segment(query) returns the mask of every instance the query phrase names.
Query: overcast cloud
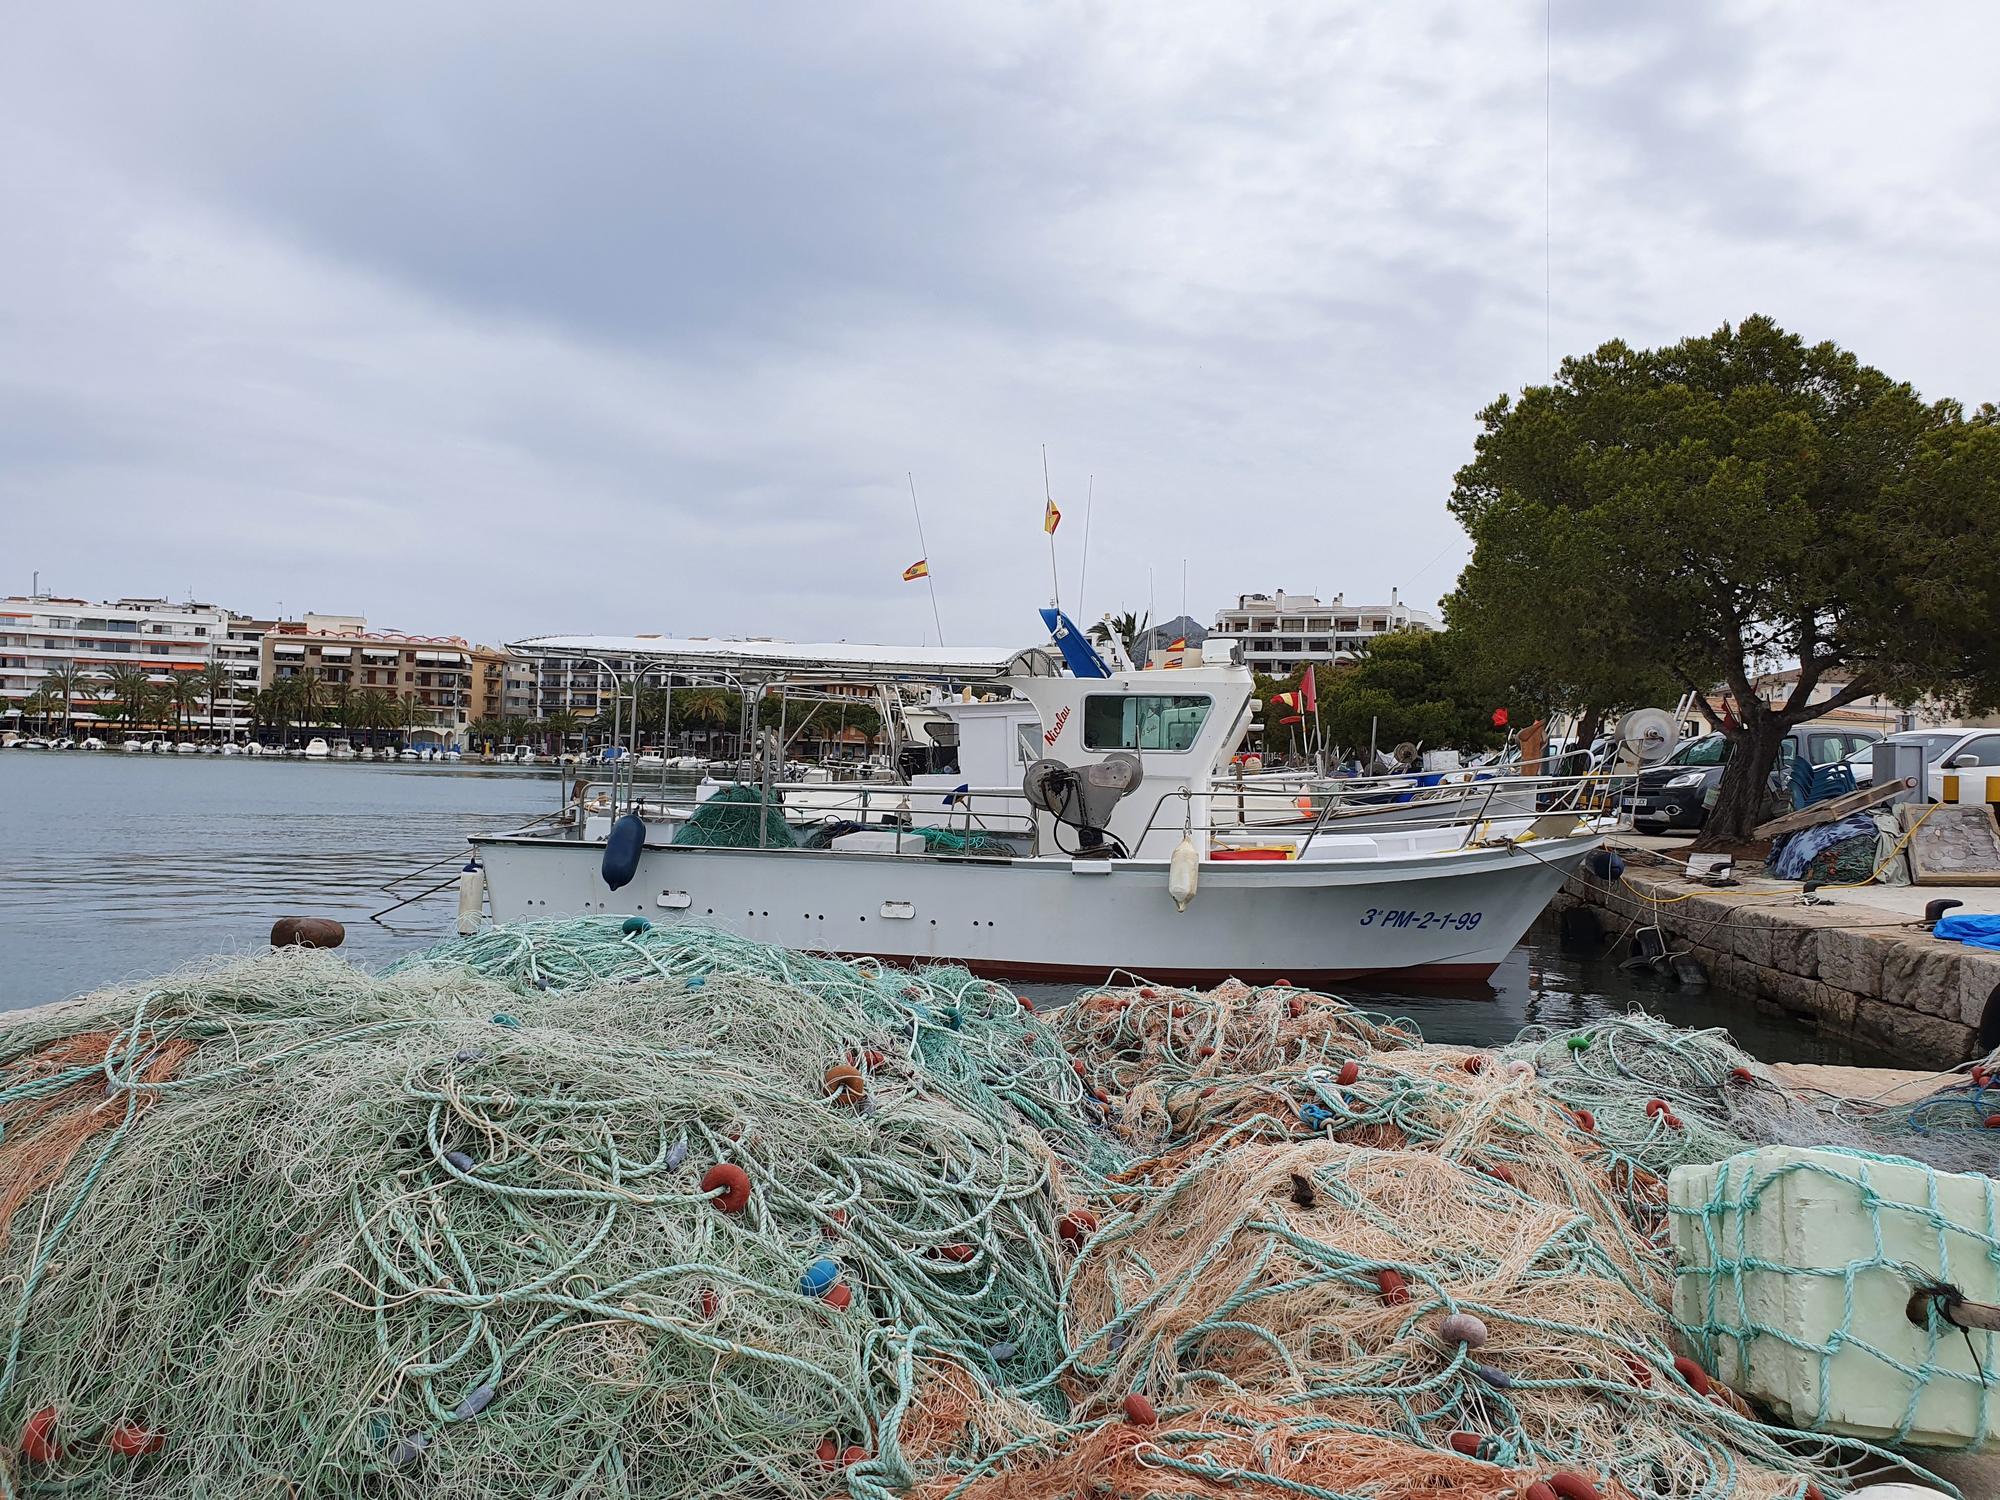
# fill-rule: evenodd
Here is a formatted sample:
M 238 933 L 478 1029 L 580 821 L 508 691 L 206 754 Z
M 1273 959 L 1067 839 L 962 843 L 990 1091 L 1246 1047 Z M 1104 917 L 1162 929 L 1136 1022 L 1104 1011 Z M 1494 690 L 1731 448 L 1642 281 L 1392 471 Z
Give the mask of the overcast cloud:
M 1066 520 L 1058 536 L 1066 602 L 1074 603 L 1089 475 L 1097 491 L 1085 613 L 1156 603 L 1206 617 L 1237 592 L 1278 587 L 1435 602 L 1468 550 L 1443 505 L 1485 402 L 1544 375 L 1544 11 L 1541 4 L 1149 5 L 201 5 L 14 6 L 0 76 L 0 589 L 193 595 L 248 612 L 364 612 L 378 625 L 501 640 L 550 631 L 625 630 L 915 641 L 931 630 L 904 474 L 915 471 L 948 640 L 1025 642 L 1050 585 L 1040 519 L 1043 443 Z M 1934 397 L 1996 398 L 2000 11 L 1986 4 L 1555 5 L 1553 16 L 1553 345 L 1558 358 L 1614 336 L 1657 343 L 1763 311 L 1810 338 L 1833 338 Z

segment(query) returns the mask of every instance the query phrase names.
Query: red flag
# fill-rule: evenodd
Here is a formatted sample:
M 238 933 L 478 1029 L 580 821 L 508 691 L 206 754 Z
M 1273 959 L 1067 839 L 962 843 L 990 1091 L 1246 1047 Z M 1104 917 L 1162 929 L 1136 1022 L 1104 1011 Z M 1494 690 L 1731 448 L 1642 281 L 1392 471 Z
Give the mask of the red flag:
M 1309 664 L 1304 671 L 1299 692 L 1299 701 L 1303 712 L 1307 714 L 1317 714 L 1316 674 Z
M 1506 708 L 1502 707 L 1494 711 L 1492 717 L 1492 723 L 1494 727 L 1504 727 L 1508 724 L 1509 716 Z
M 1279 724 L 1288 726 L 1293 725 L 1300 725 L 1303 721 L 1302 716 L 1296 714 L 1292 714 L 1281 718 Z

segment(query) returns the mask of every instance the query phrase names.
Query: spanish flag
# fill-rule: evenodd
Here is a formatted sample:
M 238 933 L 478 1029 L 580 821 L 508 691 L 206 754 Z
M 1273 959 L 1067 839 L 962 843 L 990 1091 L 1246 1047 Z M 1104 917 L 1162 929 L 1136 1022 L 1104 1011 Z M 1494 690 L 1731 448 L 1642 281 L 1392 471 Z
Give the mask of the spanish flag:
M 1045 501 L 1044 528 L 1045 533 L 1052 534 L 1056 531 L 1063 515 L 1051 498 Z
M 926 559 L 920 559 L 905 569 L 902 576 L 904 581 L 912 581 L 929 576 L 928 564 Z
M 1185 636 L 1174 640 L 1167 648 L 1167 656 L 1164 666 L 1169 669 L 1183 668 L 1184 664 L 1184 655 L 1187 644 Z

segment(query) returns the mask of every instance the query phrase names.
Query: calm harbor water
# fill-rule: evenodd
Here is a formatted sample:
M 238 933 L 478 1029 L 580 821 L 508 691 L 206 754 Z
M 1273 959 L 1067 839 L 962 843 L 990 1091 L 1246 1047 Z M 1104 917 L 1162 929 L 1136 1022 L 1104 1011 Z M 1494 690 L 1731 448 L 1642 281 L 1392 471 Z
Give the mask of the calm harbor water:
M 369 914 L 455 875 L 469 834 L 500 829 L 556 808 L 560 782 L 554 770 L 310 762 L 216 757 L 0 751 L 0 1011 L 63 998 L 118 981 L 155 974 L 205 956 L 261 947 L 275 918 L 288 914 L 332 915 L 347 924 L 349 957 L 376 965 L 452 935 L 456 890 L 448 888 L 374 922 Z M 1549 922 L 1513 952 L 1489 986 L 1472 991 L 1358 982 L 1345 991 L 1356 1004 L 1410 1015 L 1433 1040 L 1469 1043 L 1505 1040 L 1531 1021 L 1564 1027 L 1640 1005 L 1682 1026 L 1728 1026 L 1747 1049 L 1769 1060 L 1857 1061 L 1846 1044 L 1757 1012 L 1747 1000 L 1718 991 L 1691 992 L 1622 974 L 1610 960 L 1563 951 Z

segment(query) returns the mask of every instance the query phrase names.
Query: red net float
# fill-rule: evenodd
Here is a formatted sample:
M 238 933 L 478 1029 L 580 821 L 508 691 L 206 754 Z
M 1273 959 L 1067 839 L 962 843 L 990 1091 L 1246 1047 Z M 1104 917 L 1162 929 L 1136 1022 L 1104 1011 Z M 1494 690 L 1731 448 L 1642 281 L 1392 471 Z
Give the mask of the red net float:
M 1558 1500 L 1556 1493 L 1550 1485 L 1543 1481 L 1537 1480 L 1528 1486 L 1522 1493 L 1523 1500 Z
M 872 1070 L 880 1069 L 885 1063 L 884 1054 L 875 1049 L 867 1049 L 864 1054 L 864 1059 L 868 1068 Z
M 1649 1366 L 1631 1354 L 1622 1354 L 1621 1358 L 1632 1375 L 1635 1383 L 1641 1387 L 1650 1387 L 1652 1383 L 1652 1371 Z
M 1086 1209 L 1080 1209 L 1064 1215 L 1059 1219 L 1057 1227 L 1060 1236 L 1064 1241 L 1079 1247 L 1097 1230 L 1099 1221 L 1094 1213 Z
M 1990 1129 L 2000 1129 L 2000 1113 L 1995 1113 L 1987 1116 L 1984 1121 L 1984 1127 Z
M 816 1453 L 821 1466 L 828 1471 L 834 1470 L 839 1464 L 840 1447 L 832 1437 L 822 1438 L 817 1446 Z
M 1596 1128 L 1596 1122 L 1593 1112 L 1587 1109 L 1580 1108 L 1572 1111 L 1572 1116 L 1579 1129 L 1586 1133 L 1594 1133 Z
M 1349 1086 L 1358 1081 L 1360 1071 L 1358 1063 L 1354 1060 L 1350 1059 L 1343 1063 L 1337 1076 L 1337 1083 L 1342 1086 Z
M 1711 1379 L 1705 1371 L 1692 1360 L 1684 1356 L 1676 1356 L 1673 1361 L 1673 1367 L 1682 1380 L 1699 1395 L 1706 1396 L 1710 1392 L 1712 1385 Z
M 1295 993 L 1289 997 L 1287 1003 L 1287 1008 L 1290 1015 L 1295 1018 L 1303 1016 L 1306 1007 L 1304 997 Z
M 1023 994 L 1015 997 L 1022 1009 L 1030 1014 L 1036 1014 L 1036 1008 L 1030 997 Z
M 1153 1402 L 1143 1394 L 1133 1393 L 1124 1398 L 1122 1405 L 1126 1422 L 1136 1426 L 1152 1426 L 1157 1424 L 1158 1416 Z
M 1072 1068 L 1075 1074 L 1079 1077 L 1083 1077 L 1087 1076 L 1087 1071 L 1084 1063 L 1080 1060 L 1073 1060 L 1072 1064 Z
M 1755 1082 L 1755 1076 L 1748 1067 L 1738 1066 L 1732 1068 L 1729 1076 L 1732 1081 L 1738 1084 L 1747 1085 Z
M 24 1457 L 35 1464 L 50 1464 L 62 1455 L 62 1446 L 56 1439 L 57 1412 L 54 1406 L 46 1406 L 32 1414 L 24 1424 L 20 1437 L 19 1446 Z
M 861 1071 L 849 1065 L 841 1064 L 828 1069 L 824 1077 L 825 1093 L 840 1103 L 857 1104 L 866 1096 L 866 1081 Z
M 746 1208 L 750 1200 L 751 1184 L 747 1172 L 739 1165 L 732 1163 L 720 1163 L 710 1167 L 701 1179 L 700 1186 L 703 1193 L 720 1193 L 713 1200 L 715 1206 L 727 1213 L 737 1213 Z
M 1558 1500 L 1602 1500 L 1602 1494 L 1593 1482 L 1571 1471 L 1558 1471 L 1548 1477 L 1546 1483 Z
M 1197 1055 L 1202 1058 L 1213 1057 L 1216 1053 L 1216 1048 L 1211 1045 L 1204 1045 L 1197 1049 Z
M 1645 1113 L 1648 1118 L 1658 1118 L 1668 1112 L 1668 1106 L 1664 1100 L 1656 1097 L 1648 1100 L 1645 1106 Z
M 972 1245 L 964 1243 L 952 1243 L 938 1247 L 935 1253 L 939 1258 L 956 1263 L 967 1263 L 973 1259 L 976 1252 Z
M 1450 1448 L 1455 1452 L 1468 1457 L 1478 1457 L 1485 1441 L 1481 1435 L 1463 1431 L 1451 1433 L 1448 1440 Z
M 1392 1305 L 1406 1303 L 1409 1299 L 1408 1283 L 1399 1271 L 1389 1268 L 1383 1268 L 1373 1273 L 1381 1301 Z
M 1677 1131 L 1683 1129 L 1683 1122 L 1677 1114 L 1669 1111 L 1661 1116 L 1662 1123 L 1668 1128 Z
M 119 1422 L 108 1433 L 108 1444 L 115 1453 L 128 1458 L 135 1458 L 156 1453 L 164 1446 L 164 1434 L 153 1432 L 129 1422 Z
M 1505 1163 L 1495 1163 L 1489 1165 L 1486 1169 L 1493 1178 L 1511 1186 L 1518 1184 L 1515 1175 Z
M 849 1219 L 845 1208 L 836 1208 L 828 1211 L 827 1218 L 830 1222 L 822 1225 L 822 1235 L 829 1240 L 837 1240 L 840 1236 L 840 1232 Z
M 844 1311 L 852 1304 L 853 1294 L 851 1287 L 842 1281 L 830 1287 L 822 1296 L 822 1300 L 836 1310 Z
M 720 1314 L 720 1296 L 713 1287 L 702 1287 L 695 1300 L 699 1315 L 705 1321 L 714 1321 Z
M 842 1467 L 850 1467 L 865 1461 L 869 1456 L 868 1450 L 858 1445 L 850 1445 L 841 1453 L 840 1462 Z
M 1472 1075 L 1481 1074 L 1486 1068 L 1486 1058 L 1481 1054 L 1473 1054 L 1464 1058 L 1461 1065 L 1464 1071 Z

